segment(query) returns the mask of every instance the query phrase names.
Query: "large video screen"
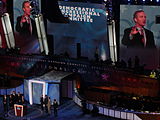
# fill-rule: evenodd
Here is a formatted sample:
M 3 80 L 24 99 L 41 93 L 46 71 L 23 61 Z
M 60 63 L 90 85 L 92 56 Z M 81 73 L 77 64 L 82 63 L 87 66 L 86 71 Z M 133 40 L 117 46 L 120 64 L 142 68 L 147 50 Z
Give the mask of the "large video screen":
M 92 4 L 72 2 L 64 2 L 61 1 L 57 2 L 53 2 L 54 4 L 53 5 L 49 4 L 41 5 L 43 6 L 42 8 L 44 12 L 44 18 L 47 19 L 47 27 L 46 31 L 47 35 L 47 40 L 49 48 L 49 53 L 54 54 L 60 55 L 61 54 L 67 53 L 70 57 L 75 58 L 76 58 L 78 53 L 80 57 L 85 57 L 91 59 L 95 59 L 95 52 L 99 51 L 98 52 L 99 55 L 102 60 L 106 60 L 108 58 L 109 54 L 108 40 L 107 29 L 107 21 L 106 10 L 105 5 L 99 4 Z M 16 25 L 20 21 L 20 17 L 22 17 L 24 13 L 24 8 L 23 10 L 22 4 L 24 0 L 14 0 L 14 27 L 16 42 L 16 46 L 20 48 L 20 53 L 30 54 L 31 53 L 40 53 L 40 46 L 36 35 L 31 37 L 20 35 L 25 33 L 25 31 L 20 31 L 19 26 L 21 27 L 21 24 Z M 54 11 L 52 11 L 53 6 L 57 9 L 57 13 Z M 34 31 L 34 27 L 32 27 L 32 34 Z M 61 19 L 65 18 L 65 20 L 64 21 Z M 31 14 L 31 18 L 33 19 L 33 17 Z M 68 22 L 63 22 L 66 20 Z M 58 5 L 58 7 L 54 6 L 57 5 Z M 56 14 L 60 14 L 58 15 L 54 15 Z M 48 9 L 45 8 L 49 8 L 48 12 Z M 58 17 L 60 18 L 55 18 Z
M 68 53 L 69 56 L 75 58 L 77 57 L 77 50 L 81 51 L 80 52 L 80 56 L 84 57 L 88 57 L 90 59 L 94 59 L 94 54 L 97 48 L 99 53 L 99 54 L 102 59 L 106 59 L 109 55 L 108 41 L 107 30 L 107 22 L 106 9 L 104 5 L 100 4 L 94 4 L 71 2 L 61 2 L 63 1 L 59 2 L 59 8 L 61 12 L 68 20 L 68 22 L 62 23 L 56 23 L 51 20 L 47 20 L 47 32 L 50 37 L 54 42 L 53 41 L 53 46 L 54 54 L 58 54 Z
M 33 16 L 33 12 L 34 8 L 29 8 L 32 7 L 27 4 L 26 3 L 24 7 L 23 4 L 23 2 L 26 0 L 14 0 L 13 3 L 14 22 L 14 29 L 13 27 L 15 38 L 15 43 L 16 47 L 20 49 L 20 53 L 23 54 L 41 54 L 39 45 L 37 32 L 35 20 Z M 30 0 L 30 4 L 32 1 L 36 2 L 39 9 L 40 11 L 40 0 Z M 30 14 L 30 17 L 27 16 Z
M 120 5 L 120 59 L 123 59 L 126 63 L 130 57 L 134 66 L 135 56 L 139 57 L 140 65 L 148 69 L 153 69 L 158 68 L 160 60 L 159 62 L 160 40 L 160 35 L 159 33 L 160 29 L 160 25 L 157 20 L 157 16 L 160 15 L 159 13 L 160 9 L 158 6 L 151 6 L 133 5 Z M 140 28 L 141 27 L 137 27 L 138 25 L 142 25 L 143 30 L 141 33 Z M 144 12 L 137 13 L 135 14 L 136 11 L 141 11 L 143 10 Z

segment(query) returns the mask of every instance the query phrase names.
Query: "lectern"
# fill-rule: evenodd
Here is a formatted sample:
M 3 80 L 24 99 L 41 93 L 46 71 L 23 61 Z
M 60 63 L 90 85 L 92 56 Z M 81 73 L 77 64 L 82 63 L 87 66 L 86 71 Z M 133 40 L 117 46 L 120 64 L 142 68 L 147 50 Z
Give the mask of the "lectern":
M 26 114 L 27 106 L 25 105 L 14 104 L 15 116 L 19 116 L 22 117 Z

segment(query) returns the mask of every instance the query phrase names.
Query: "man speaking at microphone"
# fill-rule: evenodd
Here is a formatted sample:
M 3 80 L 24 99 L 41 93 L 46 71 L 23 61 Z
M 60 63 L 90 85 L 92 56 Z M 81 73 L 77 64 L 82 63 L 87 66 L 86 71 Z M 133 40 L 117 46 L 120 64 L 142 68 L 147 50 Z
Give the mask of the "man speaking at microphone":
M 24 14 L 21 16 L 17 17 L 16 31 L 20 33 L 22 35 L 28 35 L 26 36 L 31 35 L 35 35 L 36 33 L 36 25 L 34 20 L 30 18 L 31 14 L 31 9 L 30 2 L 28 1 L 24 1 L 22 5 L 22 7 Z
M 126 48 L 155 48 L 155 44 L 153 32 L 152 32 L 149 30 L 143 27 L 146 25 L 146 15 L 144 11 L 142 10 L 138 10 L 137 12 L 136 10 L 133 16 L 133 19 L 135 23 L 135 26 L 134 26 L 130 28 L 128 28 L 124 30 L 124 34 L 122 40 L 122 44 L 126 46 L 128 47 Z

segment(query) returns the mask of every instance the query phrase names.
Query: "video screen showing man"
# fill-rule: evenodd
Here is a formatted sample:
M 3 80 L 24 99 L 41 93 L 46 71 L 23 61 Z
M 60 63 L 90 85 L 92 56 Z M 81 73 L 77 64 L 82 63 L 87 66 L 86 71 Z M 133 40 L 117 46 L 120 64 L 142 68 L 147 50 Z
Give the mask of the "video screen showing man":
M 126 48 L 154 48 L 156 47 L 155 44 L 153 32 L 152 32 L 144 27 L 146 24 L 146 17 L 147 19 L 145 12 L 142 10 L 139 10 L 135 11 L 133 15 L 133 19 L 135 23 L 136 24 L 132 27 L 128 28 L 124 30 L 124 34 L 122 40 L 122 44 L 126 46 L 128 47 Z
M 126 62 L 130 59 L 128 58 L 134 59 L 136 55 L 137 56 L 139 57 L 140 63 L 139 63 L 142 68 L 149 69 L 155 69 L 158 65 L 159 67 L 159 57 L 160 39 L 159 41 L 160 36 L 159 32 L 160 24 L 158 24 L 157 25 L 155 17 L 160 14 L 159 13 L 160 8 L 156 6 L 135 5 L 134 5 L 120 5 L 120 53 L 120 58 L 124 60 Z M 141 32 L 141 28 L 143 28 L 142 30 Z
M 22 7 L 23 13 L 22 15 L 17 17 L 16 20 L 15 30 L 17 31 L 15 32 L 16 38 L 16 44 L 20 49 L 20 53 L 23 54 L 38 54 L 40 53 L 38 39 L 37 33 L 36 24 L 33 18 L 31 13 L 32 9 L 31 4 L 30 6 L 30 1 L 25 1 L 22 3 Z
M 35 22 L 31 17 L 30 19 L 31 13 L 31 9 L 30 2 L 28 1 L 24 1 L 22 5 L 22 7 L 24 14 L 21 16 L 17 17 L 16 31 L 20 33 L 22 35 L 35 35 L 36 33 L 35 34 L 36 30 L 36 26 Z

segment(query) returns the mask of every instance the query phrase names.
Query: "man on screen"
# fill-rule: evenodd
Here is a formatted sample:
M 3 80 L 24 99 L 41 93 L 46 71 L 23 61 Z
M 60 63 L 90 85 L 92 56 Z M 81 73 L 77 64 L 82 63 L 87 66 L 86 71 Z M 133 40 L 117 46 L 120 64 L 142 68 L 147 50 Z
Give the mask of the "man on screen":
M 142 10 L 138 10 L 137 12 L 136 10 L 133 16 L 133 19 L 135 23 L 135 26 L 128 28 L 124 30 L 124 35 L 122 39 L 122 44 L 126 46 L 128 47 L 126 48 L 132 48 L 130 47 L 135 48 L 155 48 L 155 44 L 153 32 L 152 32 L 149 30 L 143 27 L 146 25 L 146 15 L 144 11 Z
M 37 32 L 36 25 L 35 21 L 31 18 L 31 11 L 32 9 L 29 1 L 24 1 L 22 4 L 23 15 L 17 17 L 17 22 L 15 28 L 17 32 L 15 32 L 16 40 L 17 47 L 18 45 L 20 49 L 20 53 L 25 54 L 32 54 L 36 53 L 36 54 L 40 53 L 39 47 L 38 38 Z
M 21 16 L 17 17 L 16 31 L 20 33 L 22 35 L 32 35 L 36 34 L 36 27 L 35 22 L 34 20 L 30 18 L 31 14 L 31 9 L 30 2 L 28 1 L 24 1 L 22 5 L 22 7 L 24 14 Z

